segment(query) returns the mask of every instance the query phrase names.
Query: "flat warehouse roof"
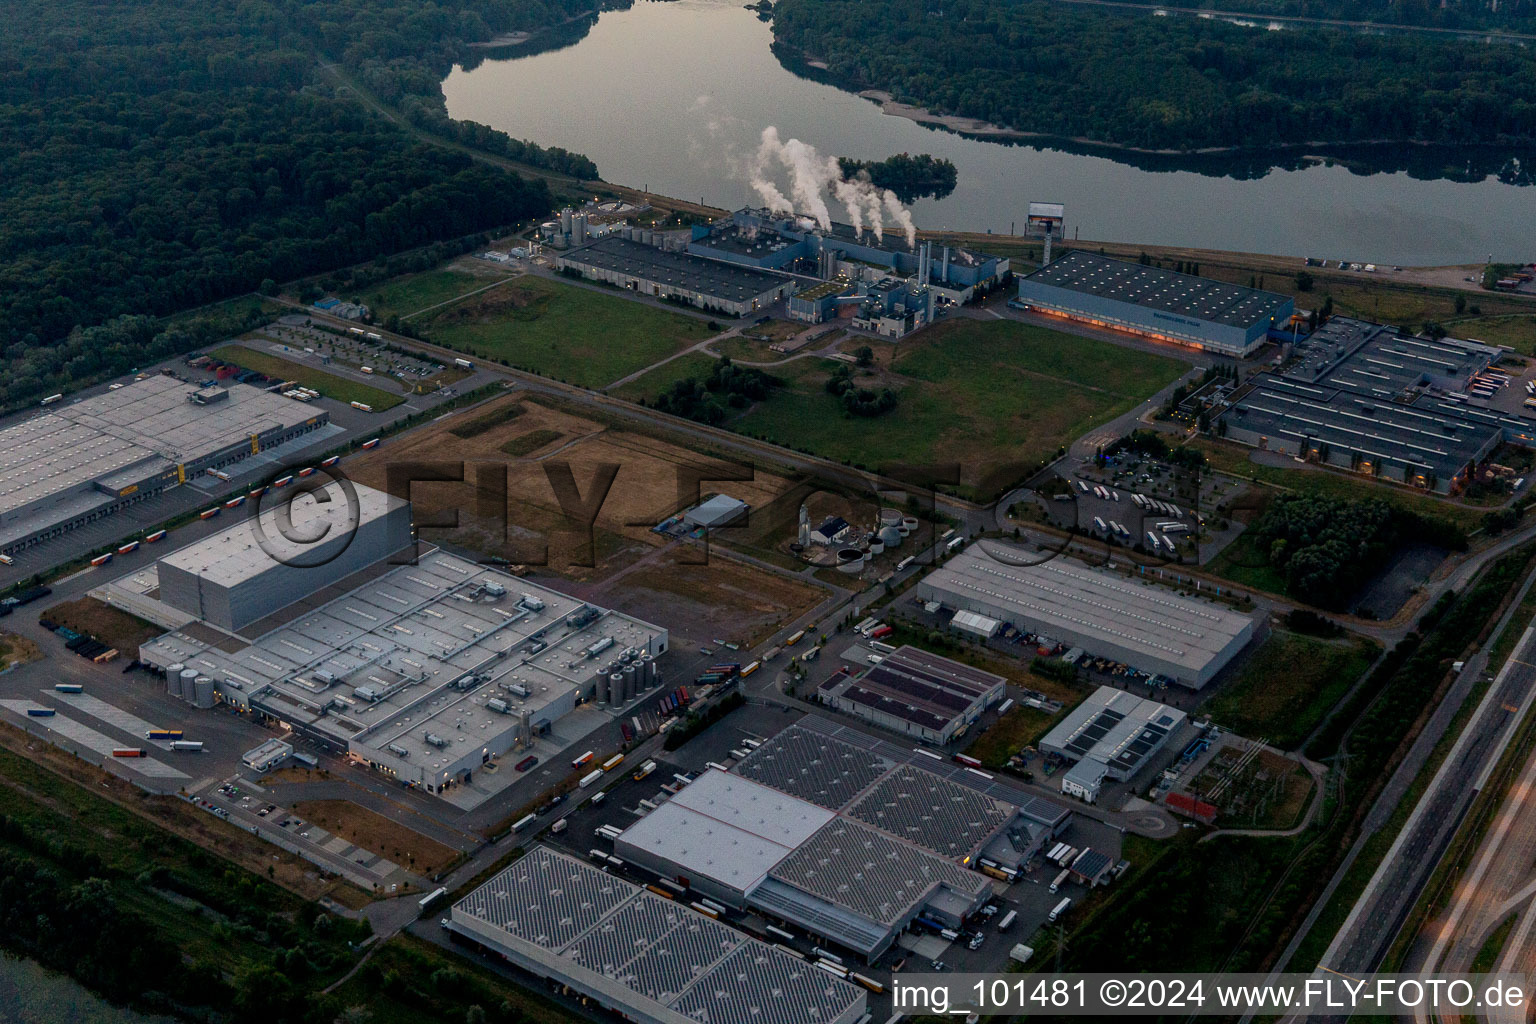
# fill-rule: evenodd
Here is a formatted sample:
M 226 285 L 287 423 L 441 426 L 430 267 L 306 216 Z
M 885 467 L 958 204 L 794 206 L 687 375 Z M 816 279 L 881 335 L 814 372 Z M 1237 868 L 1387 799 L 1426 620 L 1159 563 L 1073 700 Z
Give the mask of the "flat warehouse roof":
M 845 813 L 872 826 L 946 857 L 960 859 L 971 855 L 988 839 L 1014 818 L 1017 808 L 1000 800 L 961 786 L 912 764 L 900 766 L 882 779 Z
M 607 979 L 670 1012 L 667 1020 L 689 1020 L 707 1024 L 755 1024 L 782 1019 L 783 1008 L 792 1007 L 798 1021 L 840 1023 L 862 1008 L 866 997 L 860 989 L 793 956 L 551 848 L 541 844 L 452 907 L 452 921 L 474 935 L 576 976 L 580 970 Z M 651 1007 L 637 1003 L 650 1020 Z
M 1106 686 L 1101 686 L 1086 700 L 1075 708 L 1041 740 L 1041 746 L 1061 751 L 1067 756 L 1080 760 L 1091 758 L 1104 764 L 1119 778 L 1128 778 L 1141 768 L 1146 760 L 1187 717 L 1183 711 Z
M 1122 648 L 1199 674 L 1252 628 L 1252 617 L 1176 594 L 1163 588 L 1090 567 L 1065 556 L 1026 566 L 1006 560 L 1007 545 L 998 545 L 998 559 L 986 553 L 991 541 L 967 548 L 923 579 L 923 585 L 957 602 L 975 601 L 1000 610 L 1048 635 L 1053 629 L 1100 636 Z
M 120 475 L 131 468 L 140 470 L 137 480 L 249 440 L 250 435 L 299 425 L 321 414 L 303 404 L 243 384 L 229 383 L 228 400 L 199 405 L 187 399 L 200 388 L 176 379 L 157 375 L 70 404 L 58 403 L 42 413 L 0 429 L 0 513 L 29 504 L 52 493 L 110 477 L 120 482 L 138 482 L 133 476 Z
M 835 816 L 832 812 L 738 776 L 711 768 L 665 803 L 629 827 L 616 842 L 674 863 L 691 875 L 702 875 L 744 893 L 757 884 L 775 865 Z
M 1246 327 L 1269 322 L 1293 301 L 1286 296 L 1127 261 L 1110 258 L 1075 249 L 1027 276 L 1025 281 L 1115 300 L 1226 326 Z
M 711 297 L 736 302 L 748 301 L 792 281 L 790 277 L 684 253 L 668 251 L 616 236 L 608 236 L 584 247 L 560 254 L 557 258 L 565 263 L 593 267 L 695 292 Z

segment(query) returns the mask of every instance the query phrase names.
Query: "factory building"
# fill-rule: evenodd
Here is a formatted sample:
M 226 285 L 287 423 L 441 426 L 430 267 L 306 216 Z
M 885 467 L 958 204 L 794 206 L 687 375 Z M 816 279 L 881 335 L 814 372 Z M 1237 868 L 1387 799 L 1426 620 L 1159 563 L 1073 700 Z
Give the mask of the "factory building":
M 696 890 L 731 906 L 746 908 L 872 959 L 885 952 L 920 913 L 956 927 L 991 896 L 990 878 L 972 868 L 984 863 L 1016 868 L 1065 828 L 1070 816 L 1064 808 L 997 785 L 990 777 L 871 738 L 809 715 L 759 746 L 730 773 L 712 769 L 625 831 L 614 843 L 617 856 L 667 877 L 685 879 Z
M 192 479 L 206 470 L 223 468 L 314 431 L 328 424 L 329 413 L 238 382 L 206 388 L 164 376 L 152 376 L 71 404 L 57 403 L 38 414 L 0 429 L 0 552 L 13 552 L 52 538 Z
M 269 585 L 275 569 L 234 574 L 218 553 L 240 547 L 252 531 L 251 520 L 198 542 L 100 589 L 103 600 L 166 627 L 167 633 L 140 646 L 140 661 L 165 675 L 168 694 L 209 708 L 218 701 L 267 719 L 330 750 L 345 753 L 404 784 L 436 793 L 465 781 L 490 758 L 529 746 L 581 701 L 617 708 L 639 699 L 662 683 L 658 658 L 668 649 L 667 631 L 436 549 L 402 565 L 391 560 L 395 516 L 409 516 L 409 505 L 382 493 L 358 486 L 365 522 L 352 546 L 364 552 L 339 570 L 340 559 L 307 570 L 284 565 L 285 594 Z M 211 608 L 219 617 L 228 606 L 245 626 L 231 628 L 198 613 Z M 180 579 L 184 572 L 202 587 L 190 605 Z M 297 531 L 313 533 L 319 520 L 294 513 Z M 238 564 L 256 563 L 256 555 L 246 552 Z M 162 575 L 177 582 L 168 594 Z
M 969 546 L 919 582 L 915 593 L 920 600 L 939 603 L 948 609 L 968 611 L 1062 642 L 1196 689 L 1204 686 L 1253 638 L 1255 617 L 1200 600 L 1181 596 L 1155 584 L 1102 569 L 1091 568 L 1066 556 L 1028 565 L 1026 557 L 1009 558 L 1007 545 L 997 545 L 998 558 L 988 553 L 991 542 Z
M 1295 311 L 1294 301 L 1286 296 L 1075 250 L 1019 280 L 1018 303 L 1038 311 L 1238 358 L 1248 357 L 1268 339 L 1270 331 L 1287 327 Z
M 1002 700 L 1007 682 L 1004 678 L 910 646 L 903 646 L 857 676 L 836 675 L 823 684 L 817 694 L 822 703 L 885 729 L 941 746 L 948 744 L 976 721 L 985 709 Z
M 1218 435 L 1252 446 L 1441 493 L 1458 491 L 1470 472 L 1504 441 L 1529 446 L 1536 442 L 1536 422 L 1488 407 L 1491 398 L 1507 379 L 1487 373 L 1503 350 L 1476 342 L 1410 337 L 1392 327 L 1336 316 L 1295 347 L 1280 370 L 1253 376 L 1224 399 L 1212 428 Z
M 735 525 L 744 525 L 744 521 L 750 512 L 750 505 L 727 495 L 719 494 L 686 511 L 683 517 L 684 522 L 690 526 L 708 529 L 719 528 Z
M 765 269 L 794 270 L 824 278 L 863 267 L 883 269 L 885 277 L 914 278 L 917 288 L 933 287 L 945 298 L 957 303 L 968 301 L 978 289 L 987 289 L 1003 279 L 1011 269 L 1008 258 L 955 246 L 934 249 L 908 245 L 902 233 L 890 230 L 877 237 L 872 230 L 859 231 L 848 225 L 832 223 L 830 231 L 824 231 L 808 218 L 776 215 L 767 210 L 746 208 L 713 225 L 695 225 L 687 251 L 700 256 Z M 831 263 L 821 254 L 831 253 Z
M 819 1024 L 854 1024 L 868 1016 L 866 991 L 794 955 L 745 935 L 716 920 L 549 847 L 540 844 L 452 907 L 447 926 L 453 933 L 499 955 L 534 976 L 571 989 L 623 1019 L 644 1024 L 767 1024 L 788 1019 Z
M 1094 803 L 1105 780 L 1124 781 L 1134 777 L 1187 719 L 1184 711 L 1107 686 L 1102 686 L 1069 713 L 1039 742 L 1041 753 L 1057 755 L 1077 764 L 1061 778 L 1061 792 Z
M 623 237 L 611 236 L 555 256 L 555 269 L 574 272 L 589 280 L 604 282 L 648 296 L 684 301 L 699 308 L 741 317 L 764 309 L 794 293 L 800 282 L 792 277 L 658 248 Z

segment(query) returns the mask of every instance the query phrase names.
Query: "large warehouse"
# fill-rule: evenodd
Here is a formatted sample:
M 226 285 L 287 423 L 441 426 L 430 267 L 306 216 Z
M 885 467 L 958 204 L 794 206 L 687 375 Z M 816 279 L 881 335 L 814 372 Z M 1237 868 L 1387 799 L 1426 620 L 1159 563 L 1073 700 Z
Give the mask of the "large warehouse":
M 1254 635 L 1255 618 L 1217 604 L 1181 596 L 1162 587 L 1102 569 L 1096 569 L 1065 556 L 1034 564 L 1013 564 L 1007 545 L 997 545 L 998 558 L 987 553 L 994 541 L 970 546 L 920 581 L 915 592 L 922 601 L 938 601 L 947 609 L 969 611 L 1051 638 L 1195 689 L 1205 686 Z M 1030 556 L 1021 552 L 1018 562 L 1026 562 Z
M 1002 700 L 1006 684 L 1005 678 L 910 646 L 903 646 L 857 676 L 836 675 L 823 684 L 817 694 L 821 702 L 889 730 L 912 736 L 936 745 L 946 745 L 977 719 L 986 708 Z
M 1502 355 L 1501 349 L 1471 341 L 1410 337 L 1392 327 L 1336 316 L 1297 346 L 1283 372 L 1256 374 L 1231 394 L 1216 420 L 1216 433 L 1242 443 L 1442 493 L 1455 491 L 1473 468 L 1503 442 L 1536 444 L 1536 422 L 1489 408 L 1469 385 Z
M 555 269 L 573 271 L 590 280 L 601 281 L 645 295 L 685 301 L 699 308 L 739 317 L 757 312 L 792 294 L 798 286 L 796 278 L 664 249 L 612 235 L 585 246 L 555 256 Z
M 624 1019 L 649 1024 L 772 1024 L 785 1020 L 790 1007 L 795 1024 L 855 1024 L 867 1015 L 865 991 L 803 960 L 552 848 L 539 845 L 452 907 L 447 927 L 536 976 L 571 988 Z
M 1287 296 L 1075 250 L 1019 280 L 1019 302 L 1035 310 L 1239 358 L 1249 356 L 1267 340 L 1269 330 L 1286 327 L 1295 311 L 1294 301 Z
M 886 950 L 920 913 L 955 927 L 991 895 L 989 877 L 971 869 L 985 862 L 1014 869 L 1067 826 L 1068 811 L 937 759 L 924 757 L 809 715 L 759 746 L 730 773 L 711 769 L 624 832 L 614 843 L 617 856 L 662 875 L 687 879 L 690 886 L 732 906 L 748 908 L 872 959 Z
M 253 530 L 249 520 L 116 581 L 100 592 L 107 602 L 165 626 L 170 632 L 140 646 L 140 660 L 166 675 L 168 690 L 206 707 L 217 701 L 262 715 L 331 750 L 344 751 L 399 781 L 434 793 L 465 780 L 489 758 L 526 747 L 583 699 L 620 707 L 640 698 L 662 682 L 656 659 L 667 650 L 667 631 L 436 549 L 408 564 L 391 564 L 387 531 L 357 539 L 373 560 L 335 572 L 332 564 L 306 570 L 314 580 L 290 583 L 283 598 L 275 597 L 262 573 L 233 584 L 228 604 L 265 612 L 239 633 L 187 609 L 181 593 L 164 593 L 160 575 L 219 568 L 207 553 L 240 544 Z M 398 500 L 358 486 L 362 507 L 388 509 L 374 517 L 388 521 Z M 240 593 L 248 585 L 259 593 L 251 602 Z
M 71 404 L 57 403 L 39 414 L 0 429 L 0 552 L 16 551 L 61 534 L 186 481 L 209 469 L 218 469 L 318 429 L 328 422 L 327 412 L 239 383 L 204 388 L 158 374 Z
M 1107 686 L 1102 686 L 1069 713 L 1039 741 L 1041 753 L 1058 755 L 1079 765 L 1062 779 L 1062 791 L 1092 802 L 1097 797 L 1097 785 L 1105 779 L 1123 781 L 1136 775 L 1176 732 L 1187 717 L 1184 711 Z

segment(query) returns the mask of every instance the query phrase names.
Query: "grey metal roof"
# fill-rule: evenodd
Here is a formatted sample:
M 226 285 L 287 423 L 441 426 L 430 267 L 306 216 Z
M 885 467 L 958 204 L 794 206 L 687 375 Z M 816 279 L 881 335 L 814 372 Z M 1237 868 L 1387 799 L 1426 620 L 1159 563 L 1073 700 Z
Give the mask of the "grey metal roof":
M 865 999 L 863 991 L 797 958 L 547 846 L 538 846 L 453 906 L 454 921 L 470 919 L 490 926 L 494 941 L 514 950 L 524 944 L 557 954 L 558 959 L 597 973 L 700 1024 L 764 1024 L 783 1019 L 784 1008 L 792 1008 L 797 1022 L 837 1021 Z
M 1175 594 L 1168 589 L 1095 568 L 1065 557 L 1032 564 L 1017 564 L 1009 557 L 1007 545 L 996 547 L 997 555 L 990 554 L 992 541 L 970 546 L 924 578 L 923 584 L 957 607 L 973 600 L 1046 634 L 1058 629 L 1076 634 L 1097 635 L 1120 647 L 1198 673 L 1224 654 L 1231 642 L 1252 628 L 1252 617 L 1225 608 Z
M 1223 325 L 1241 327 L 1268 322 L 1293 300 L 1282 295 L 1107 257 L 1075 249 L 1028 276 L 1029 281 L 1142 306 Z
M 887 775 L 845 812 L 852 817 L 945 857 L 957 859 L 969 856 L 1015 816 L 1016 808 L 1001 801 L 961 786 L 911 764 L 900 766 Z
M 675 864 L 690 876 L 702 876 L 745 894 L 798 845 L 833 818 L 833 812 L 752 781 L 712 768 L 629 828 L 616 841 L 616 851 L 635 849 Z
M 938 731 L 969 711 L 1005 684 L 1004 678 L 910 646 L 903 646 L 873 666 L 862 676 L 833 688 L 838 696 L 877 711 Z
M 683 253 L 669 251 L 615 236 L 609 236 L 583 247 L 558 255 L 562 263 L 597 268 L 683 289 L 730 302 L 746 302 L 776 289 L 793 280 L 787 276 Z
M 713 527 L 730 522 L 748 511 L 750 506 L 738 499 L 720 493 L 686 512 L 684 518 L 687 523 L 698 526 Z

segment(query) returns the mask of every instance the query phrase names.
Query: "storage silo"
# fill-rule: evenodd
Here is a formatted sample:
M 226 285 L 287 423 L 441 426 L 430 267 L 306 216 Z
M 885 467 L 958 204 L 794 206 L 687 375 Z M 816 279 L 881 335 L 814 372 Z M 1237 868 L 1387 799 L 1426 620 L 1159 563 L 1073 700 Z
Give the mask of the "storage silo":
M 195 683 L 198 673 L 193 669 L 183 669 L 180 675 L 179 697 L 189 702 L 195 701 Z
M 563 234 L 569 235 L 573 229 L 573 210 L 569 207 L 564 207 L 560 213 L 560 229 Z
M 194 681 L 194 702 L 197 707 L 206 709 L 214 707 L 214 683 L 211 677 L 205 676 L 197 676 Z
M 185 667 L 183 663 L 173 663 L 167 667 L 165 675 L 166 679 L 166 691 L 169 696 L 180 697 L 180 675 Z
M 655 659 L 650 655 L 645 655 L 640 660 L 642 676 L 640 684 L 642 690 L 649 690 L 655 685 L 656 675 L 656 666 Z
M 625 702 L 633 700 L 637 693 L 638 687 L 637 683 L 638 671 L 638 665 L 632 663 L 625 667 L 624 676 L 624 698 Z
M 880 529 L 877 536 L 887 549 L 899 548 L 904 536 L 899 527 L 888 525 Z
M 622 671 L 609 675 L 610 703 L 615 706 L 622 704 L 624 700 L 624 675 Z

